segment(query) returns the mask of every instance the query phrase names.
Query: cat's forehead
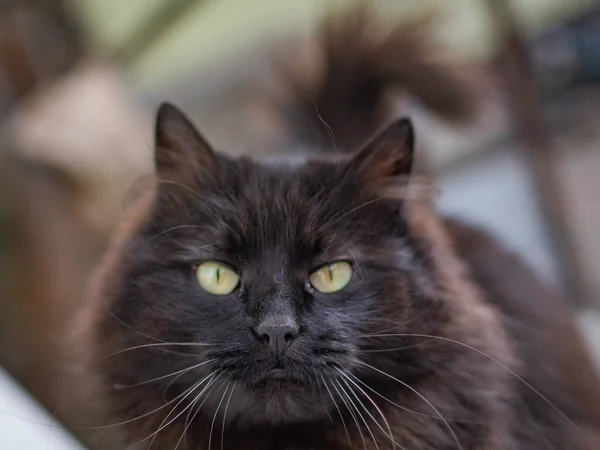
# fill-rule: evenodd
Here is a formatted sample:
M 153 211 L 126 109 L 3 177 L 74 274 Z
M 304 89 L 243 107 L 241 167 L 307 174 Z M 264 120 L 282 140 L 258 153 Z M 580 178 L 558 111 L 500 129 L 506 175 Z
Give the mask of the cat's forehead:
M 309 165 L 331 165 L 347 159 L 347 156 L 342 154 L 321 154 L 315 153 L 314 149 L 310 150 L 306 149 L 295 149 L 292 153 L 286 154 L 278 154 L 265 156 L 255 161 L 263 167 L 275 169 L 294 169 L 301 170 Z
M 271 157 L 259 160 L 240 159 L 233 162 L 235 166 L 224 181 L 211 189 L 207 196 L 202 196 L 196 204 L 201 222 L 209 219 L 223 235 L 238 237 L 246 240 L 254 238 L 262 240 L 280 240 L 281 236 L 293 236 L 303 239 L 308 235 L 312 238 L 326 226 L 333 225 L 354 202 L 350 189 L 344 189 L 337 166 L 327 161 L 316 161 L 312 158 L 301 155 L 284 157 Z M 218 226 L 219 222 L 225 223 L 223 227 Z
M 183 209 L 174 209 L 169 217 L 161 216 L 161 227 L 157 230 L 172 229 L 165 236 L 169 238 L 171 247 L 177 247 L 177 252 L 197 258 L 212 258 L 225 256 L 243 261 L 277 257 L 310 260 L 315 254 L 324 259 L 344 256 L 350 246 L 356 252 L 370 244 L 370 236 L 387 235 L 396 215 L 388 218 L 389 208 L 381 208 L 385 202 L 373 201 L 373 193 L 351 177 L 346 176 L 344 164 L 338 164 L 329 159 L 296 155 L 291 157 L 273 157 L 260 160 L 245 158 L 225 160 L 227 164 L 214 183 L 203 184 L 193 191 L 178 189 L 190 200 Z
M 235 170 L 231 173 L 232 177 L 222 187 L 230 187 L 235 186 L 246 193 L 239 200 L 245 199 L 256 200 L 255 196 L 277 199 L 283 197 L 289 200 L 307 201 L 318 193 L 320 197 L 326 192 L 333 192 L 335 187 L 340 187 L 342 183 L 340 166 L 335 158 L 326 157 L 322 158 L 297 153 L 292 155 L 272 156 L 249 160 L 243 158 L 234 162 Z
M 239 202 L 239 207 L 243 209 L 244 205 L 251 210 L 257 208 L 256 213 L 265 213 L 269 216 L 276 212 L 294 215 L 311 210 L 313 214 L 333 197 L 338 197 L 341 191 L 336 188 L 341 187 L 340 174 L 335 165 L 328 161 L 319 161 L 306 155 L 297 154 L 288 156 L 267 158 L 253 161 L 252 168 L 248 170 L 243 166 L 238 170 L 236 179 L 241 195 L 232 199 L 233 202 Z M 345 199 L 346 203 L 351 200 Z M 292 216 L 288 218 L 295 220 Z
M 306 165 L 310 158 L 310 155 L 305 153 L 296 153 L 288 155 L 270 155 L 260 158 L 257 162 L 261 165 L 265 167 L 276 168 L 286 168 L 290 169 L 302 167 Z

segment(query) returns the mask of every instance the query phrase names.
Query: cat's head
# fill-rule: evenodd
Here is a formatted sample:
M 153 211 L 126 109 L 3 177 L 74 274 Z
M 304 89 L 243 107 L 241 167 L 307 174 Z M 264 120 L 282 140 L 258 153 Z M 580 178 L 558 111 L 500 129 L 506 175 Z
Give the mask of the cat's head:
M 412 169 L 413 131 L 408 119 L 393 123 L 351 156 L 259 163 L 248 158 L 233 159 L 215 152 L 180 112 L 171 106 L 161 107 L 156 128 L 156 165 L 159 182 L 149 216 L 123 247 L 118 271 L 113 271 L 110 310 L 99 329 L 99 336 L 111 344 L 114 351 L 129 349 L 107 359 L 106 378 L 117 389 L 124 389 L 133 394 L 142 387 L 170 400 L 177 398 L 185 405 L 198 398 L 197 405 L 213 412 L 220 403 L 228 402 L 228 417 L 264 423 L 315 419 L 329 412 L 350 384 L 380 375 L 363 367 L 365 362 L 386 370 L 411 359 L 411 354 L 369 353 L 383 343 L 368 335 L 390 332 L 433 306 L 421 299 L 432 284 L 425 261 L 412 243 L 403 211 L 404 199 L 399 195 Z

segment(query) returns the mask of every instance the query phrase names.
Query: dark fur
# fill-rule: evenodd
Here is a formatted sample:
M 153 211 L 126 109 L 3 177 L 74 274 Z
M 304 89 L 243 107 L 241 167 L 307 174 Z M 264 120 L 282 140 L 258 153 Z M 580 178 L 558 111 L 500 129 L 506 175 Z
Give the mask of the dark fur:
M 318 159 L 259 162 L 247 158 L 233 159 L 215 153 L 182 114 L 171 106 L 162 106 L 157 121 L 156 164 L 160 181 L 153 196 L 128 222 L 101 269 L 94 298 L 82 321 L 98 381 L 95 398 L 105 406 L 107 422 L 131 421 L 118 427 L 128 445 L 146 438 L 181 411 L 179 418 L 157 434 L 152 448 L 172 449 L 186 432 L 179 448 L 198 449 L 220 448 L 222 427 L 226 449 L 331 449 L 394 448 L 381 415 L 386 417 L 399 450 L 437 449 L 499 450 L 598 449 L 600 395 L 597 376 L 565 308 L 539 287 L 534 277 L 486 235 L 458 223 L 443 224 L 427 204 L 392 194 L 401 191 L 412 165 L 413 134 L 409 121 L 397 121 L 352 155 Z M 240 289 L 222 298 L 204 292 L 195 281 L 194 266 L 203 260 L 220 260 L 243 274 Z M 285 314 L 300 323 L 300 333 L 280 361 L 252 329 L 264 316 Z M 325 296 L 307 286 L 307 275 L 320 264 L 342 259 L 353 265 L 354 276 L 346 290 Z M 186 421 L 186 400 L 169 416 L 173 404 L 148 415 L 215 370 L 223 371 L 196 414 Z M 352 386 L 365 407 L 357 405 L 371 431 L 357 417 L 358 427 L 338 391 L 345 379 L 340 372 L 352 374 L 364 393 Z M 118 353 L 126 348 L 163 342 L 205 342 L 212 346 L 144 347 Z M 213 361 L 175 378 L 166 375 L 214 357 Z M 284 367 L 284 379 L 274 378 L 272 368 Z M 156 382 L 127 387 L 158 378 Z

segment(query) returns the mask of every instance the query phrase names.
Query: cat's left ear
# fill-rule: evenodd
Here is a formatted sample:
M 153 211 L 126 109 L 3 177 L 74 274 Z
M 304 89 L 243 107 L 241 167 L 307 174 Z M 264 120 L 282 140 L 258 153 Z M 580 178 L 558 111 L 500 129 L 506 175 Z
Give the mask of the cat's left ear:
M 190 120 L 176 107 L 165 102 L 159 108 L 156 119 L 155 134 L 155 164 L 157 175 L 161 178 L 182 182 L 191 176 L 200 176 L 213 173 L 217 164 L 217 156 L 211 146 L 197 130 Z
M 413 163 L 414 133 L 412 124 L 409 119 L 403 118 L 394 122 L 381 131 L 361 148 L 348 163 L 347 168 L 355 179 L 358 178 L 364 181 L 374 181 L 387 179 L 391 177 L 406 176 L 410 175 Z

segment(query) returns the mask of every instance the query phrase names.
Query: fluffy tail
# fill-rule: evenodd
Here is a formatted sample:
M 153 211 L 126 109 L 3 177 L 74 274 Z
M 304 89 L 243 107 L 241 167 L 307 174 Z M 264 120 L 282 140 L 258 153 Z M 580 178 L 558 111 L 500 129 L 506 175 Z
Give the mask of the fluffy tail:
M 321 55 L 321 65 L 316 76 L 309 81 L 302 75 L 289 73 L 288 79 L 293 87 L 296 133 L 311 145 L 330 147 L 333 142 L 336 148 L 353 149 L 394 116 L 391 93 L 400 93 L 415 98 L 426 108 L 446 121 L 457 122 L 467 121 L 476 114 L 477 103 L 469 83 L 439 59 L 429 39 L 430 19 L 399 23 L 385 34 L 379 33 L 381 26 L 366 7 L 358 7 L 343 15 L 333 17 L 325 22 L 318 35 L 318 45 Z

